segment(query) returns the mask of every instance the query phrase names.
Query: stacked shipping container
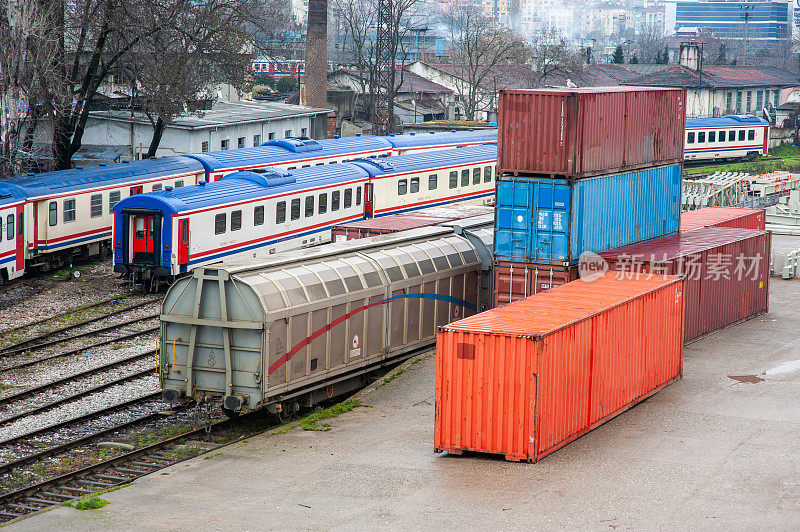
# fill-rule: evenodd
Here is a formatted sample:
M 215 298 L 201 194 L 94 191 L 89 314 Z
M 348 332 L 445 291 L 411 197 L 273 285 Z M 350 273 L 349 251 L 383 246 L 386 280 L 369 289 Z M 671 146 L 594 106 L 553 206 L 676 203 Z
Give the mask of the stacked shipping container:
M 748 229 L 765 230 L 765 211 L 761 209 L 756 209 L 729 207 L 719 207 L 713 206 L 690 211 L 682 214 L 680 224 L 680 231 L 688 231 L 704 227 L 728 227 Z
M 459 454 L 465 450 L 503 454 L 509 460 L 536 461 L 682 377 L 683 280 L 668 275 L 622 281 L 610 273 L 592 282 L 578 280 L 537 295 L 441 327 L 437 337 L 434 451 Z
M 517 91 L 501 91 L 498 144 L 498 173 L 496 195 L 494 300 L 497 304 L 513 301 L 574 278 L 577 274 L 576 266 L 583 252 L 597 252 L 674 233 L 679 230 L 681 171 L 685 117 L 685 91 L 681 89 L 618 88 Z M 554 283 L 538 283 L 540 277 L 556 278 Z

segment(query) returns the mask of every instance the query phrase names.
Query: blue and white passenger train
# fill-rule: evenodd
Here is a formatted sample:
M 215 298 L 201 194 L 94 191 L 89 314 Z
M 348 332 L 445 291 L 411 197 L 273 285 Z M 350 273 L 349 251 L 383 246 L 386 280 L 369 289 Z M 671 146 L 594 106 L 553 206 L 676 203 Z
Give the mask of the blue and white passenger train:
M 176 188 L 218 180 L 226 174 L 243 170 L 272 168 L 279 171 L 330 164 L 365 157 L 383 157 L 496 142 L 496 129 L 429 134 L 388 136 L 361 136 L 314 141 L 295 139 L 272 140 L 258 147 L 174 157 L 160 158 L 28 175 L 0 181 L 0 231 L 4 237 L 0 241 L 0 282 L 20 277 L 27 269 L 39 271 L 68 264 L 76 257 L 102 256 L 111 253 L 112 209 L 120 200 L 134 195 L 159 191 L 168 186 Z
M 170 187 L 159 193 L 132 196 L 114 206 L 114 270 L 143 278 L 173 277 L 197 267 L 233 257 L 252 258 L 329 241 L 332 225 L 370 217 L 379 217 L 438 205 L 455 203 L 486 204 L 493 202 L 495 183 L 496 144 L 396 156 L 390 159 L 358 159 L 347 163 L 283 171 L 267 169 L 240 172 L 224 176 L 221 180 L 179 189 Z
M 684 159 L 688 162 L 721 159 L 732 159 L 751 158 L 767 154 L 769 143 L 769 122 L 751 115 L 732 115 L 719 118 L 687 119 L 686 123 Z

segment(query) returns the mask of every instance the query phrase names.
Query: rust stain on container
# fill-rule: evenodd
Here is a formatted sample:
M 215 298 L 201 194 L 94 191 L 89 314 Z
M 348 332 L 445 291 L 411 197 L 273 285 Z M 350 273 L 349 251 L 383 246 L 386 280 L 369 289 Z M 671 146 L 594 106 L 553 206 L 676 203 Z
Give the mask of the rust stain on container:
M 578 279 L 579 275 L 578 265 L 561 266 L 555 265 L 496 260 L 493 266 L 493 307 L 521 300 L 531 295 L 545 291 Z
M 537 461 L 680 378 L 682 370 L 683 304 L 683 280 L 665 275 L 642 280 L 620 280 L 610 273 L 592 282 L 575 281 L 534 296 L 441 327 L 437 339 L 436 380 L 435 451 L 459 454 L 464 450 L 503 454 L 507 460 Z M 474 346 L 471 358 L 463 357 L 464 345 Z
M 765 210 L 759 209 L 728 207 L 719 207 L 713 206 L 682 213 L 680 223 L 680 231 L 688 231 L 704 227 L 725 227 L 760 230 L 765 230 Z
M 706 227 L 614 249 L 600 254 L 613 270 L 617 270 L 626 278 L 640 273 L 644 275 L 659 274 L 681 275 L 685 277 L 685 341 L 690 341 L 716 330 L 767 312 L 768 305 L 771 234 L 764 231 L 723 227 Z
M 498 153 L 498 172 L 526 175 L 580 177 L 683 162 L 686 93 L 684 89 L 640 87 L 600 87 L 574 89 L 500 90 Z

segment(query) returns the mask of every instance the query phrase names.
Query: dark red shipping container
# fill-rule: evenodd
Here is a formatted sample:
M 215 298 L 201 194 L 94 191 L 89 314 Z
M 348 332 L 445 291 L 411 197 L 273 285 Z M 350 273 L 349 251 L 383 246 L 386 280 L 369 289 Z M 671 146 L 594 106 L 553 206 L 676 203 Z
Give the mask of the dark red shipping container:
M 680 231 L 688 231 L 704 227 L 726 227 L 761 230 L 765 230 L 765 210 L 761 209 L 740 208 L 734 207 L 720 207 L 712 206 L 682 213 L 680 223 Z
M 684 340 L 688 342 L 711 332 L 767 312 L 768 306 L 771 234 L 765 231 L 720 227 L 706 227 L 610 250 L 599 255 L 609 263 L 610 269 L 617 270 L 622 277 L 648 276 L 658 274 L 685 275 L 685 315 Z
M 382 217 L 355 221 L 333 226 L 331 240 L 335 242 L 363 238 L 413 229 L 432 226 L 451 221 L 495 213 L 493 207 L 477 205 L 442 205 L 444 206 L 426 208 L 411 212 L 391 215 Z
M 686 96 L 685 89 L 640 87 L 604 87 L 598 88 L 526 90 L 500 90 L 498 142 L 498 173 L 552 177 L 583 177 L 683 162 Z
M 575 280 L 579 278 L 578 265 L 563 266 L 544 264 L 507 261 L 495 261 L 493 267 L 493 307 L 521 300 L 533 294 L 539 293 Z

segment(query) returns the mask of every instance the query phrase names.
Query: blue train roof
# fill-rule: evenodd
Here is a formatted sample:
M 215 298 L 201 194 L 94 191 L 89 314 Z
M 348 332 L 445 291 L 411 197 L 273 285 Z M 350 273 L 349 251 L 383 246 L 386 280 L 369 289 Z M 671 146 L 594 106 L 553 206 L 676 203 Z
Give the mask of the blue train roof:
M 384 138 L 375 136 L 355 136 L 336 139 L 310 140 L 289 139 L 269 141 L 257 147 L 209 152 L 187 156 L 201 162 L 208 171 L 214 171 L 250 167 L 267 164 L 276 164 L 304 159 L 319 157 L 326 157 L 350 153 L 378 150 L 387 150 L 392 147 Z
M 465 164 L 497 158 L 497 144 L 486 144 L 484 145 L 472 146 L 435 151 L 430 151 L 396 156 L 388 158 L 376 159 L 357 159 L 351 164 L 358 164 L 373 176 L 407 172 L 424 171 L 428 169 L 446 166 Z
M 296 169 L 288 172 L 268 170 L 259 172 L 249 171 L 236 172 L 225 176 L 220 180 L 203 185 L 196 185 L 176 188 L 172 190 L 134 195 L 124 199 L 115 205 L 114 211 L 119 212 L 125 208 L 157 209 L 169 213 L 176 214 L 184 211 L 261 198 L 267 195 L 290 192 L 313 186 L 321 186 L 339 183 L 356 179 L 369 179 L 369 174 L 357 165 L 343 163 L 338 164 Z
M 182 157 L 149 158 L 148 159 L 126 163 L 119 163 L 67 170 L 47 172 L 15 177 L 4 181 L 3 184 L 14 187 L 27 198 L 40 197 L 110 185 L 186 173 L 203 171 L 202 165 L 193 159 Z
M 25 200 L 24 195 L 19 191 L 13 187 L 4 186 L 4 182 L 0 180 L 0 207 L 4 207 L 8 205 L 18 203 Z
M 752 115 L 729 115 L 724 117 L 714 118 L 702 118 L 686 119 L 686 129 L 697 129 L 707 128 L 730 127 L 763 126 L 771 125 L 767 121 Z
M 479 130 L 457 131 L 444 132 L 414 133 L 384 137 L 396 148 L 408 148 L 424 146 L 444 145 L 466 143 L 482 142 L 491 143 L 497 141 L 497 129 L 483 129 Z

